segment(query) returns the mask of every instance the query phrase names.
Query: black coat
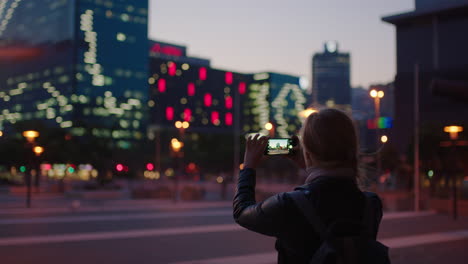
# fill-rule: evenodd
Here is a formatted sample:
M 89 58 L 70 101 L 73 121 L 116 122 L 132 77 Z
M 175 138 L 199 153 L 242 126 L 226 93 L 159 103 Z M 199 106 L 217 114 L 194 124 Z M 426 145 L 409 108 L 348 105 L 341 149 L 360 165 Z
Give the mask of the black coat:
M 295 205 L 288 193 L 281 193 L 273 196 L 260 203 L 255 202 L 255 169 L 245 169 L 240 172 L 236 194 L 233 203 L 233 213 L 235 221 L 240 225 L 252 231 L 277 238 L 275 247 L 278 252 L 278 263 L 292 263 L 296 264 L 307 263 L 319 247 L 321 243 L 318 233 L 314 231 L 303 215 Z M 365 195 L 371 196 L 374 222 L 370 228 L 376 238 L 382 215 L 382 204 L 377 194 L 361 192 L 356 183 L 352 174 L 352 170 L 345 169 L 330 171 L 315 169 L 307 179 L 304 185 L 296 188 L 295 190 L 309 190 L 309 200 L 315 207 L 322 221 L 326 226 L 338 219 L 345 219 L 358 221 L 362 219 L 365 203 Z M 360 230 L 341 230 L 345 233 L 354 233 Z

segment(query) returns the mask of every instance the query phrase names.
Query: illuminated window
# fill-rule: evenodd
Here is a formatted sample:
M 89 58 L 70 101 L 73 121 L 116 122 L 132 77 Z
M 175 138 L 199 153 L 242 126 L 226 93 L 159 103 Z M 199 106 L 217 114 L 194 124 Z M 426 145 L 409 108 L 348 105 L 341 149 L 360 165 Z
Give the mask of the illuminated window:
M 226 84 L 230 85 L 231 83 L 232 85 L 233 80 L 233 76 L 232 72 L 226 72 L 225 75 L 225 80 Z
M 167 107 L 166 110 L 166 119 L 169 120 L 173 120 L 174 118 L 174 108 L 172 107 Z
M 161 93 L 165 92 L 166 88 L 166 80 L 164 79 L 159 79 L 158 82 L 158 91 Z
M 215 111 L 211 112 L 211 120 L 212 124 L 217 125 L 221 124 L 220 123 L 219 116 L 219 112 Z
M 206 80 L 207 76 L 207 69 L 205 67 L 201 67 L 199 70 L 199 79 L 202 80 Z
M 233 100 L 231 96 L 227 96 L 226 98 L 225 96 L 225 106 L 227 109 L 231 109 L 233 106 Z
M 204 96 L 204 105 L 208 107 L 210 107 L 212 104 L 212 95 L 208 93 L 207 92 Z
M 172 62 L 169 62 L 168 65 L 168 73 L 171 77 L 172 76 L 176 75 L 177 67 L 176 68 L 176 63 Z
M 195 84 L 193 83 L 188 83 L 187 90 L 188 96 L 194 96 L 195 94 Z
M 118 32 L 120 33 L 117 33 L 116 38 L 117 40 L 122 42 L 126 40 L 126 35 L 122 33 Z
M 240 94 L 245 94 L 246 92 L 246 83 L 244 82 L 240 82 L 238 86 L 238 90 Z
M 187 108 L 185 109 L 184 110 L 183 117 L 184 121 L 190 122 L 192 114 L 192 113 L 191 109 Z
M 229 112 L 225 114 L 225 121 L 226 125 L 231 126 L 233 123 L 233 117 L 232 113 L 229 113 Z

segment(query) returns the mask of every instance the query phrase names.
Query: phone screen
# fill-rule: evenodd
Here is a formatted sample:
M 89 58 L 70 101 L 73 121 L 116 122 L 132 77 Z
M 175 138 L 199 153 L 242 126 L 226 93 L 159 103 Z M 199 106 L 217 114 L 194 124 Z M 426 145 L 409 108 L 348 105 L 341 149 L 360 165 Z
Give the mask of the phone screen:
M 289 154 L 292 150 L 293 146 L 292 144 L 292 140 L 288 138 L 281 138 L 277 139 L 269 139 L 268 142 L 265 152 L 266 155 L 284 155 Z

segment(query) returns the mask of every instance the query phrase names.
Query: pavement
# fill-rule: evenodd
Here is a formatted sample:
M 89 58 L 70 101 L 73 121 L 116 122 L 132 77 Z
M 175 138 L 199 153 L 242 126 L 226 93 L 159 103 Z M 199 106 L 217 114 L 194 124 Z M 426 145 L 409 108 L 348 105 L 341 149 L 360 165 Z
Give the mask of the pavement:
M 53 203 L 40 203 L 37 199 L 34 208 L 13 207 L 11 202 L 7 208 L 0 205 L 0 249 L 1 263 L 9 264 L 24 263 L 159 263 L 185 264 L 192 263 L 205 264 L 222 263 L 275 264 L 274 238 L 260 235 L 244 229 L 235 224 L 232 218 L 231 201 L 201 202 L 179 202 L 155 200 L 129 200 L 81 201 L 79 205 L 71 199 Z M 461 217 L 455 222 L 449 215 L 440 215 L 430 211 L 414 212 L 385 213 L 380 229 L 379 240 L 390 247 L 392 263 L 438 263 L 442 262 L 454 264 L 465 263 L 468 256 L 468 217 Z

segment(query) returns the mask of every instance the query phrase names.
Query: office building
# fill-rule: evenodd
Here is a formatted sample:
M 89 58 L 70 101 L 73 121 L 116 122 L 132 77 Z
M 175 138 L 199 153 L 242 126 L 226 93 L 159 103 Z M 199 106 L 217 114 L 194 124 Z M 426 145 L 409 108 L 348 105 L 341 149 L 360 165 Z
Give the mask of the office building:
M 406 153 L 413 142 L 415 125 L 419 126 L 420 132 L 444 139 L 449 137 L 444 131 L 444 126 L 453 125 L 463 125 L 467 131 L 468 119 L 466 102 L 459 102 L 460 96 L 444 97 L 434 94 L 431 83 L 436 80 L 443 80 L 449 82 L 468 81 L 468 69 L 468 35 L 462 34 L 468 27 L 468 0 L 460 0 L 438 1 L 432 0 L 415 0 L 415 10 L 408 12 L 384 17 L 383 20 L 396 26 L 396 53 L 397 71 L 394 84 L 394 111 L 395 117 L 393 142 L 401 153 Z M 414 114 L 415 104 L 415 89 L 416 85 L 418 90 L 419 108 L 419 123 L 415 124 Z M 449 91 L 450 87 L 446 86 L 441 89 Z M 459 135 L 463 136 L 464 131 Z
M 145 129 L 147 115 L 146 111 L 148 94 L 148 41 L 147 37 L 148 1 L 116 0 L 51 0 L 37 1 L 7 0 L 0 3 L 0 48 L 2 57 L 0 64 L 0 128 L 13 131 L 14 123 L 31 120 L 40 120 L 48 125 L 66 129 L 74 136 L 90 136 L 111 139 L 114 146 L 124 149 L 130 148 L 133 142 L 143 138 Z
M 339 51 L 337 42 L 329 41 L 324 44 L 324 52 L 314 54 L 312 61 L 312 103 L 320 105 L 333 106 L 337 105 L 345 108 L 351 104 L 350 70 L 350 57 L 349 53 L 343 53 Z
M 254 74 L 252 81 L 249 85 L 248 96 L 244 104 L 244 120 L 242 128 L 244 132 L 260 132 L 277 137 L 287 138 L 296 133 L 301 128 L 301 123 L 300 112 L 303 111 L 306 103 L 305 90 L 306 88 L 301 81 L 300 77 L 283 74 L 268 72 Z M 272 132 L 268 131 L 265 127 L 266 122 L 273 125 Z

